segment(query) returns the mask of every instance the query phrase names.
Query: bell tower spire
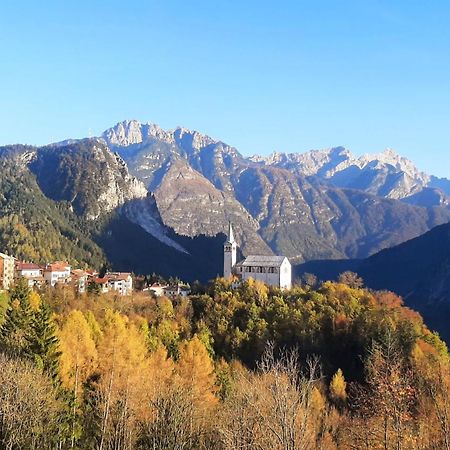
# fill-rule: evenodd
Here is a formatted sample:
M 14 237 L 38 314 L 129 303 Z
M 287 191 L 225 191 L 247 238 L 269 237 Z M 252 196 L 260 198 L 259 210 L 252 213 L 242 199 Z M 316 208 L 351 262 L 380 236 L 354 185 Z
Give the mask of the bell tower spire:
M 224 278 L 229 278 L 233 273 L 233 269 L 236 263 L 237 249 L 237 245 L 235 240 L 232 225 L 230 221 L 227 239 L 224 245 Z
M 230 221 L 229 223 L 228 239 L 228 243 L 235 243 L 234 235 L 233 231 L 232 224 Z

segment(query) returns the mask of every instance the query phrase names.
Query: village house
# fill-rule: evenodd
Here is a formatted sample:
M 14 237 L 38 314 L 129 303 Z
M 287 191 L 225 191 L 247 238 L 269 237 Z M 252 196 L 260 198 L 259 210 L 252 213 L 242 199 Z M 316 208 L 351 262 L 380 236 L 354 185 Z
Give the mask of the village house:
M 71 271 L 71 282 L 78 293 L 85 293 L 87 288 L 88 280 L 88 274 L 86 271 L 79 269 L 75 269 Z
M 11 256 L 7 255 L 3 253 L 0 253 L 0 290 L 8 290 L 12 285 L 14 281 L 15 263 L 15 258 Z
M 130 273 L 112 272 L 114 273 L 108 273 L 104 276 L 108 281 L 108 289 L 113 290 L 124 296 L 132 294 L 133 288 L 133 281 Z
M 68 283 L 71 279 L 71 267 L 68 263 L 59 261 L 47 265 L 44 270 L 44 279 L 50 286 L 54 287 L 58 283 Z
M 17 262 L 16 267 L 16 277 L 18 278 L 22 277 L 26 279 L 29 287 L 42 285 L 45 281 L 42 268 L 38 265 L 33 263 L 21 262 Z
M 99 286 L 99 293 L 105 293 L 109 292 L 109 288 L 108 279 L 105 277 L 93 277 L 91 281 L 94 284 Z
M 235 240 L 232 226 L 230 222 L 228 236 L 224 246 L 224 277 L 227 278 L 234 276 L 243 281 L 247 280 L 251 278 L 282 289 L 290 289 L 292 285 L 292 270 L 291 265 L 287 257 L 283 256 L 273 256 L 251 255 L 247 256 L 243 261 L 237 262 L 237 244 Z
M 149 288 L 150 293 L 158 297 L 165 295 L 164 290 L 169 287 L 168 286 L 168 285 L 157 283 L 153 283 Z
M 163 289 L 164 295 L 170 298 L 182 297 L 186 297 L 189 295 L 191 291 L 189 286 L 181 284 L 174 284 L 176 285 L 168 286 Z
M 100 286 L 100 293 L 106 293 L 113 290 L 121 295 L 130 295 L 133 290 L 133 280 L 130 273 L 114 272 L 105 274 L 102 278 L 98 277 L 98 272 L 88 270 L 76 269 L 72 270 L 71 265 L 66 262 L 59 261 L 47 264 L 44 269 L 36 264 L 28 262 L 16 262 L 15 258 L 2 253 L 0 253 L 0 290 L 5 290 L 10 288 L 14 282 L 14 277 L 27 279 L 29 287 L 39 286 L 45 283 L 52 287 L 58 284 L 65 284 L 73 286 L 76 291 L 80 293 L 86 293 L 89 283 L 94 283 Z

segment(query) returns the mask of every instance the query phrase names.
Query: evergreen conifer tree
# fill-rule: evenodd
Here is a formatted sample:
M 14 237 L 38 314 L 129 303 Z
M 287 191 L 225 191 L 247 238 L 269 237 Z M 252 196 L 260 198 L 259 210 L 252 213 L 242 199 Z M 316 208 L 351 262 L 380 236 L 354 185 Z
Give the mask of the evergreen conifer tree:
M 55 381 L 58 377 L 58 365 L 60 353 L 59 350 L 59 342 L 56 333 L 56 326 L 51 316 L 52 312 L 50 308 L 44 301 L 38 310 L 34 312 L 31 318 L 26 336 L 26 340 L 27 344 L 25 354 L 35 361 L 36 365 L 42 370 L 52 377 Z
M 9 292 L 9 302 L 4 321 L 0 329 L 0 346 L 4 352 L 15 355 L 22 354 L 26 346 L 26 336 L 28 327 L 32 316 L 32 312 L 29 301 L 30 294 L 30 290 L 25 279 L 20 279 Z

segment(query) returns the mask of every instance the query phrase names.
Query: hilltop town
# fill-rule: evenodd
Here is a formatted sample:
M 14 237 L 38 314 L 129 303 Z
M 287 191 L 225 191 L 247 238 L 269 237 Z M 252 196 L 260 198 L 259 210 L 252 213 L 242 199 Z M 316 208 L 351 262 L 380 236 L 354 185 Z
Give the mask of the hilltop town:
M 122 296 L 129 296 L 136 290 L 146 291 L 155 296 L 165 296 L 171 298 L 178 296 L 187 296 L 190 292 L 190 286 L 180 282 L 173 284 L 158 282 L 148 285 L 142 277 L 136 277 L 130 272 L 115 272 L 103 271 L 104 273 L 95 270 L 75 268 L 68 262 L 57 261 L 42 265 L 31 262 L 21 261 L 12 256 L 0 252 L 0 291 L 10 289 L 18 279 L 22 278 L 26 280 L 28 287 L 37 288 L 63 286 L 70 287 L 78 294 L 89 292 L 101 294 L 112 292 Z

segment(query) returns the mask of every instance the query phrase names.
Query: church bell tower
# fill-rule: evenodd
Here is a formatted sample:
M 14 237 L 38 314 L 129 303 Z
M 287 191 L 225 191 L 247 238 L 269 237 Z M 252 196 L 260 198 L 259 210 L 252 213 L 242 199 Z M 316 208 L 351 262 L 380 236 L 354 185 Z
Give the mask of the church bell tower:
M 224 244 L 224 278 L 228 278 L 232 276 L 232 270 L 236 263 L 237 247 L 236 240 L 235 242 L 232 225 L 230 222 L 229 227 L 228 236 L 226 241 Z

